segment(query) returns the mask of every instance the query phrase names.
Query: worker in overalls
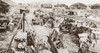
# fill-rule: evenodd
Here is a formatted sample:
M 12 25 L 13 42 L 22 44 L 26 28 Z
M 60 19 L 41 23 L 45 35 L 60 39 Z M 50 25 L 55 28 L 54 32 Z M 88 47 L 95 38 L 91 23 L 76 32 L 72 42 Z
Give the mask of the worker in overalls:
M 33 41 L 33 37 L 31 32 L 27 32 L 27 53 L 35 53 L 34 42 Z

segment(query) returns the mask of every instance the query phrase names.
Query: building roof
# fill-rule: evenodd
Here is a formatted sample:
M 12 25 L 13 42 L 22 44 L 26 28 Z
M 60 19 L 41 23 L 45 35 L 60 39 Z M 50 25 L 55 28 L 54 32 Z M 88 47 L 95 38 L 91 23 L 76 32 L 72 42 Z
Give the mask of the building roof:
M 91 6 L 100 6 L 100 4 L 94 4 Z
M 41 4 L 41 7 L 46 8 L 52 8 L 52 4 Z
M 56 4 L 58 5 L 54 5 L 54 7 L 63 7 L 68 8 L 68 5 L 64 4 Z
M 100 9 L 100 4 L 93 4 L 92 6 L 91 4 L 91 9 Z
M 86 8 L 86 5 L 82 3 L 75 3 L 70 6 L 73 6 L 77 5 L 81 6 L 85 6 Z
M 0 4 L 1 3 L 3 5 L 16 5 L 16 3 L 10 0 L 1 0 Z
M 78 8 L 78 7 L 83 8 L 81 7 L 86 7 L 88 6 L 82 3 L 75 3 L 71 5 L 70 4 L 70 8 L 72 6 Z

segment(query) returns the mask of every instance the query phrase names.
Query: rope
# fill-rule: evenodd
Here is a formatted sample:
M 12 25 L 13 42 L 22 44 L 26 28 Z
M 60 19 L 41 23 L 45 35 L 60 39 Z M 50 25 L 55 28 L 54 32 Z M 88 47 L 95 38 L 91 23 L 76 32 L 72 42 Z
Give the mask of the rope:
M 15 31 L 12 31 L 14 32 L 10 35 L 13 35 L 12 40 L 11 38 L 10 44 L 7 50 L 8 52 L 12 44 L 12 42 L 18 31 L 17 31 L 19 27 L 22 20 L 22 17 L 19 22 L 17 27 L 16 27 Z

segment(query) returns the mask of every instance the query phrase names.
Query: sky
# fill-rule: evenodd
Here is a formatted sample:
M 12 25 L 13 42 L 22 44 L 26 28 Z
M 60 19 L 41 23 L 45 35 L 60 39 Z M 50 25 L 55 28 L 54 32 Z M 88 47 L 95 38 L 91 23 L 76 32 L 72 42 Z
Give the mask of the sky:
M 89 4 L 93 4 L 97 3 L 100 4 L 100 0 L 11 0 L 17 3 L 23 3 L 27 4 L 28 3 L 40 2 L 44 2 L 47 3 L 45 2 L 50 3 L 63 3 L 69 5 L 74 4 L 72 3 L 77 3 L 78 2 L 83 3 L 87 5 Z

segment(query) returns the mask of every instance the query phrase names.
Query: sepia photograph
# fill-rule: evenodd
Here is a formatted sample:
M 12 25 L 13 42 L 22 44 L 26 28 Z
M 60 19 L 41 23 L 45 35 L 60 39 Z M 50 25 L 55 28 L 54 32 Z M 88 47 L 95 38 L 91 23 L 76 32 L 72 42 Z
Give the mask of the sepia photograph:
M 100 0 L 0 0 L 0 53 L 100 53 Z

